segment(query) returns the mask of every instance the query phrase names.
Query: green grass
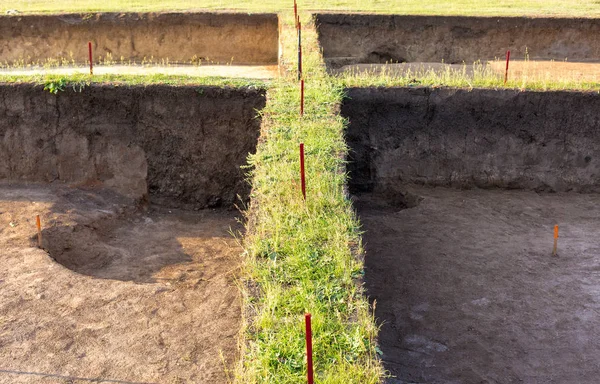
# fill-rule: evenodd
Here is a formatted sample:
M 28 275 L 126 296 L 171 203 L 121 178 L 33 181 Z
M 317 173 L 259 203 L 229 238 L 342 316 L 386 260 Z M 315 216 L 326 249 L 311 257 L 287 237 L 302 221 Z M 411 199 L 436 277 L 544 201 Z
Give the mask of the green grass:
M 453 15 L 510 15 L 514 16 L 537 15 L 592 17 L 600 17 L 600 5 L 597 0 L 432 0 L 391 0 L 302 0 L 298 2 L 302 10 L 329 10 L 408 14 Z M 275 12 L 291 9 L 293 1 L 287 0 L 230 0 L 109 0 L 100 1 L 79 0 L 4 0 L 0 6 L 1 13 L 11 9 L 32 13 L 81 12 L 112 11 L 118 12 L 129 11 L 152 11 L 214 9 L 233 9 L 254 12 Z
M 533 78 L 525 76 L 515 79 L 509 78 L 505 85 L 503 75 L 493 72 L 490 68 L 475 64 L 470 74 L 466 65 L 461 69 L 448 68 L 442 71 L 427 70 L 423 69 L 401 74 L 391 74 L 384 70 L 379 73 L 372 71 L 360 71 L 345 73 L 332 77 L 333 82 L 344 88 L 353 87 L 436 87 L 509 89 L 543 91 L 570 90 L 575 91 L 589 91 L 600 92 L 600 82 L 587 81 L 568 76 L 560 77 L 549 74 Z
M 148 75 L 117 75 L 109 74 L 92 76 L 85 74 L 75 74 L 66 76 L 60 75 L 20 75 L 0 74 L 0 83 L 30 83 L 42 85 L 53 83 L 63 83 L 65 87 L 79 87 L 95 84 L 128 85 L 145 85 L 162 84 L 178 86 L 189 85 L 230 87 L 245 87 L 266 89 L 270 83 L 262 80 L 212 77 L 179 76 L 158 74 Z
M 360 281 L 363 273 L 361 257 L 359 224 L 344 190 L 346 179 L 344 160 L 347 150 L 343 135 L 345 121 L 337 113 L 344 89 L 331 82 L 325 72 L 314 29 L 305 29 L 303 37 L 306 90 L 305 117 L 299 117 L 299 87 L 295 71 L 295 29 L 288 19 L 283 32 L 286 75 L 274 83 L 268 92 L 268 102 L 263 114 L 262 136 L 256 154 L 251 157 L 253 188 L 245 246 L 246 250 L 246 276 L 251 282 L 244 294 L 247 311 L 244 332 L 245 346 L 238 373 L 239 383 L 304 383 L 305 377 L 304 312 L 309 311 L 313 317 L 315 367 L 317 383 L 350 383 L 373 384 L 380 382 L 383 371 L 377 358 L 375 341 L 377 329 Z M 299 176 L 299 142 L 305 142 L 307 175 L 307 201 L 302 199 Z

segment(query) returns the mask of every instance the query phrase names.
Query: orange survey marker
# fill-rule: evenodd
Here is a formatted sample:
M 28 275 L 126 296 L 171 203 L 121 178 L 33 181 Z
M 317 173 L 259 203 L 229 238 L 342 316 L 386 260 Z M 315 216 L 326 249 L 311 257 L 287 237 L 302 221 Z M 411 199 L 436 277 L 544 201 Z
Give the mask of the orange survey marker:
M 38 214 L 36 217 L 36 224 L 38 232 L 38 247 L 41 248 L 42 248 L 42 241 L 41 226 L 41 222 L 40 217 Z
M 553 256 L 557 256 L 557 243 L 559 235 L 559 229 L 558 225 L 555 225 L 554 230 L 554 241 L 553 252 Z

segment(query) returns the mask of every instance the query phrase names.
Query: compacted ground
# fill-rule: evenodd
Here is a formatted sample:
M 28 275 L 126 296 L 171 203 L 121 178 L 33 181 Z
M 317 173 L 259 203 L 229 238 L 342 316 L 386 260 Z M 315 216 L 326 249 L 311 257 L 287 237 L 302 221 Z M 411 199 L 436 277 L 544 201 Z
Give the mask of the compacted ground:
M 180 211 L 152 206 L 134 207 L 130 201 L 106 191 L 56 186 L 0 184 L 0 383 L 201 383 L 227 383 L 237 352 L 237 337 L 240 325 L 240 299 L 235 283 L 241 250 L 229 231 L 238 231 L 235 211 Z M 42 221 L 44 250 L 36 248 L 35 217 L 39 213 Z
M 439 188 L 414 190 L 421 199 L 417 205 L 408 209 L 395 208 L 370 196 L 361 196 L 358 202 L 359 212 L 366 231 L 366 282 L 370 298 L 376 301 L 376 315 L 382 325 L 379 339 L 385 366 L 395 377 L 390 383 L 597 383 L 600 371 L 600 242 L 598 235 L 600 196 L 577 194 L 540 194 L 522 191 L 452 190 Z M 559 224 L 560 234 L 557 257 L 552 256 L 554 224 Z

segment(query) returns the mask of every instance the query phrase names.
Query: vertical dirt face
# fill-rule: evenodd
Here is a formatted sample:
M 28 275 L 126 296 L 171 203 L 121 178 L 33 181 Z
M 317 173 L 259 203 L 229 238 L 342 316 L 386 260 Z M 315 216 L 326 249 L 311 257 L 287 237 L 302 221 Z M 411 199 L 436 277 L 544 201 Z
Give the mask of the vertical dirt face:
M 498 57 L 503 58 L 506 50 L 511 50 L 511 58 L 524 59 L 527 51 L 530 59 L 582 61 L 600 61 L 600 43 L 596 37 L 600 32 L 600 21 L 595 19 L 528 18 L 510 17 L 407 16 L 379 15 L 317 14 L 316 19 L 320 40 L 326 62 L 333 67 L 359 63 L 418 62 L 472 63 L 478 60 L 492 60 Z
M 388 192 L 401 189 L 403 184 L 418 184 L 436 186 L 495 188 L 515 188 L 552 191 L 600 191 L 600 141 L 597 136 L 600 126 L 600 96 L 596 93 L 560 92 L 521 92 L 509 90 L 473 90 L 410 88 L 392 88 L 388 89 L 350 89 L 342 107 L 342 114 L 350 120 L 346 138 L 351 149 L 348 168 L 351 176 L 350 186 L 351 192 Z
M 0 179 L 50 182 L 55 180 L 72 183 L 99 184 L 131 197 L 140 198 L 149 193 L 153 199 L 167 205 L 194 208 L 223 205 L 230 206 L 237 202 L 237 196 L 247 197 L 249 187 L 240 168 L 246 161 L 247 155 L 255 150 L 260 127 L 257 111 L 265 106 L 265 92 L 260 90 L 207 87 L 181 87 L 159 86 L 137 87 L 94 86 L 79 90 L 68 89 L 55 95 L 50 94 L 38 86 L 24 84 L 0 86 Z
M 6 16 L 0 17 L 0 62 L 10 62 L 22 60 L 26 63 L 60 58 L 73 59 L 77 63 L 85 63 L 88 59 L 88 42 L 92 41 L 95 58 L 111 55 L 113 60 L 137 61 L 169 59 L 170 62 L 187 63 L 191 61 L 244 64 L 276 64 L 278 52 L 278 19 L 276 14 L 197 13 L 101 13 L 97 14 L 85 14 Z

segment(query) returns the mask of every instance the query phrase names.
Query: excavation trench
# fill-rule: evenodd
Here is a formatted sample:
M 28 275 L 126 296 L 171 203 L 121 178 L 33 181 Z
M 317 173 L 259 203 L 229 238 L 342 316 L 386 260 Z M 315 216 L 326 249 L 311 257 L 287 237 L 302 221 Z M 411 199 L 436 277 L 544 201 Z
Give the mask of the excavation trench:
M 599 322 L 595 314 L 600 308 L 600 284 L 596 281 L 600 260 L 595 233 L 599 222 L 598 159 L 600 142 L 595 133 L 600 129 L 599 96 L 594 93 L 395 88 L 397 89 L 349 89 L 341 113 L 350 120 L 348 131 L 350 187 L 365 233 L 365 280 L 369 298 L 376 303 L 376 316 L 382 326 L 379 337 L 384 365 L 395 376 L 390 383 L 553 382 L 594 383 L 600 370 L 595 358 L 600 350 L 594 341 Z M 558 258 L 551 256 L 554 224 L 560 227 Z
M 88 43 L 91 43 L 94 74 L 161 74 L 263 78 L 271 78 L 277 76 L 278 52 L 278 17 L 274 14 L 223 13 L 105 13 L 81 14 L 0 16 L 0 74 L 15 75 L 89 73 L 89 56 Z
M 55 374 L 66 380 L 86 378 L 132 382 L 198 382 L 225 383 L 238 355 L 241 304 L 236 281 L 242 250 L 233 235 L 242 235 L 235 205 L 247 203 L 250 188 L 242 168 L 249 154 L 255 152 L 261 123 L 257 112 L 265 106 L 265 90 L 245 88 L 95 85 L 82 88 L 68 87 L 54 96 L 38 85 L 0 85 L 0 246 L 3 250 L 3 270 L 0 274 L 0 312 L 8 324 L 0 338 L 0 360 L 11 362 L 0 375 L 0 382 L 27 383 L 28 373 Z M 36 249 L 35 216 L 41 216 L 42 251 Z
M 377 15 L 355 14 L 316 14 L 315 18 L 325 61 L 330 72 L 335 74 L 346 73 L 359 74 L 365 72 L 373 74 L 384 73 L 391 76 L 415 76 L 429 72 L 444 73 L 451 72 L 464 73 L 466 77 L 480 75 L 504 77 L 506 51 L 511 50 L 511 79 L 552 81 L 558 78 L 576 81 L 600 81 L 600 45 L 595 37 L 600 31 L 600 22 L 596 19 L 574 19 L 552 18 L 432 16 Z

